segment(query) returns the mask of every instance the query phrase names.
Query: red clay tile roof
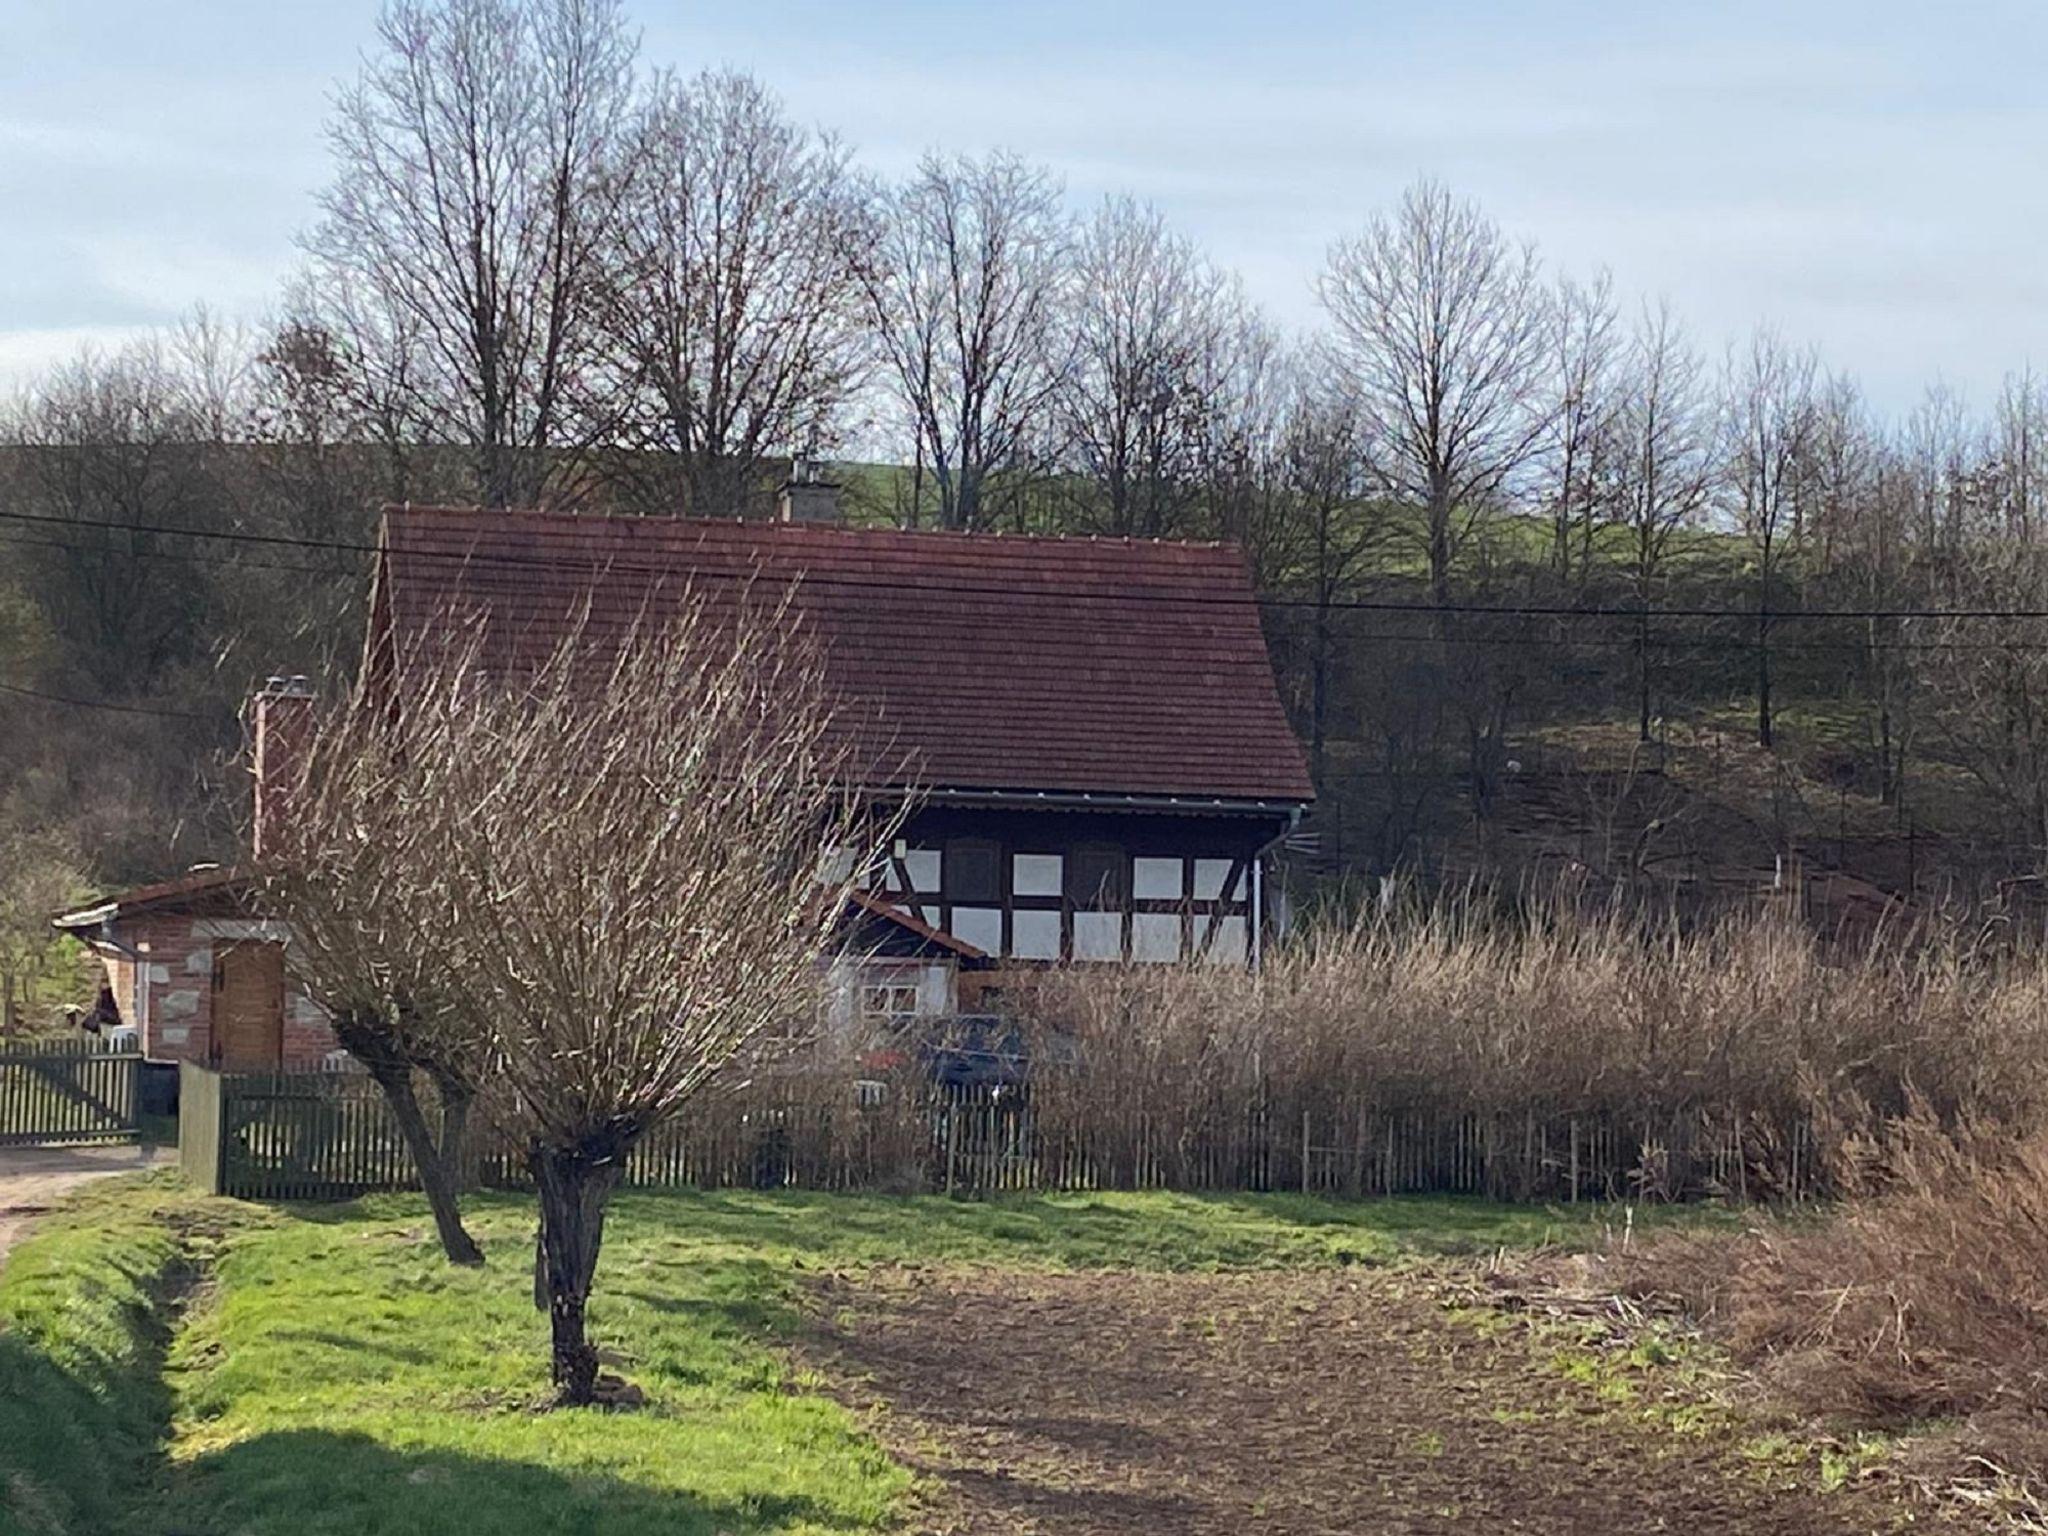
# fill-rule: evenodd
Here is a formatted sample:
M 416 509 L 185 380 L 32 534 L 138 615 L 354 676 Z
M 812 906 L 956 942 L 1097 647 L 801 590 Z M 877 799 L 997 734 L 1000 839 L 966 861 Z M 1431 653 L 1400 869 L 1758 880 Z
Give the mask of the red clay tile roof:
M 615 517 L 403 506 L 385 510 L 371 641 L 404 648 L 434 637 L 456 611 L 480 611 L 531 647 L 555 636 L 582 599 L 617 622 L 692 590 L 709 606 L 752 586 L 757 596 L 779 598 L 792 580 L 796 617 L 821 643 L 826 675 L 871 786 L 1302 801 L 1313 798 L 1304 758 L 1279 701 L 1253 595 L 1239 552 L 1218 544 L 867 530 L 779 522 Z
M 68 931 L 80 931 L 96 927 L 104 919 L 131 916 L 145 910 L 203 904 L 209 907 L 240 904 L 246 895 L 249 879 L 245 872 L 231 867 L 196 868 L 181 876 L 111 895 L 76 910 L 52 916 L 52 926 Z

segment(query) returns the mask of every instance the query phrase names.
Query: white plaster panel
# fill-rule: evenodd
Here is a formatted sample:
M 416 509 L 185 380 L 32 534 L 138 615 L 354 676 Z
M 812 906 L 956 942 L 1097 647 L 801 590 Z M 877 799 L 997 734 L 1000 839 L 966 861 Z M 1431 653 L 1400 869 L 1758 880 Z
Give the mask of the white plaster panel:
M 1056 911 L 1016 910 L 1012 915 L 1012 952 L 1015 958 L 1039 960 L 1057 960 L 1060 952 L 1060 913 Z
M 1076 912 L 1074 916 L 1073 943 L 1073 959 L 1083 961 L 1109 961 L 1123 959 L 1122 938 L 1123 914 L 1116 912 Z
M 1133 960 L 1149 962 L 1175 962 L 1182 958 L 1184 945 L 1182 916 L 1177 913 L 1137 913 L 1133 920 Z
M 1177 857 L 1138 856 L 1132 860 L 1134 897 L 1147 900 L 1180 900 L 1186 896 L 1183 878 L 1183 861 Z

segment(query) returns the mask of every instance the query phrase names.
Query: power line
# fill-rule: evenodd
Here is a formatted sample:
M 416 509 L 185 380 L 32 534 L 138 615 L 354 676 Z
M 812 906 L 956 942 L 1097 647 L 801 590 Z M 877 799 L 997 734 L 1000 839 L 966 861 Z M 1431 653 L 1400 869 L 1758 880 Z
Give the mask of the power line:
M 1419 644 L 1559 650 L 1635 650 L 1645 642 L 1636 635 L 1555 636 L 1448 633 L 1440 631 L 1362 631 L 1347 628 L 1339 639 L 1396 645 Z M 331 578 L 346 573 L 329 566 L 237 558 L 229 568 L 215 557 L 183 552 L 73 543 L 0 530 L 0 548 L 32 548 L 146 561 L 163 560 L 215 569 L 258 570 Z M 2003 652 L 2048 650 L 2048 640 L 1967 641 L 1958 639 L 1866 641 L 1780 638 L 1772 646 L 1781 653 L 1836 652 L 1850 654 L 1954 650 Z M 1647 646 L 1662 655 L 1688 650 L 1754 653 L 1755 640 L 1742 635 L 1674 635 L 1666 631 L 1650 634 Z M 535 594 L 555 590 L 537 579 L 528 583 L 498 581 L 492 589 L 494 593 Z M 927 584 L 907 582 L 869 583 L 893 592 L 922 592 L 932 590 Z M 1730 611 L 1726 616 L 1753 623 L 1753 611 Z M 1441 610 L 1411 607 L 1404 610 L 1424 615 Z M 1008 589 L 981 587 L 973 589 L 982 595 Z M 1668 616 L 1661 610 L 1653 613 L 1658 620 Z M 1198 603 L 1209 599 L 1176 599 Z
M 1621 605 L 1434 603 L 1354 598 L 1321 600 L 1273 594 L 1207 595 L 1124 588 L 1059 591 L 1058 595 L 1070 601 L 1157 602 L 1186 607 L 1270 608 L 1431 616 L 1552 618 L 1562 620 L 1767 620 L 1772 625 L 1803 622 L 1936 620 L 1980 622 L 2048 620 L 2048 609 L 1948 608 L 1901 608 L 1771 609 L 1766 616 L 1751 608 Z M 586 569 L 593 573 L 736 581 L 766 580 L 828 588 L 988 597 L 1018 593 L 1018 588 L 999 584 L 917 581 L 796 573 L 701 571 L 681 573 L 667 565 L 574 555 L 408 549 L 405 559 L 547 571 Z M 0 509 L 0 519 L 76 530 L 94 530 L 367 555 L 382 553 L 379 544 L 231 530 L 205 530 L 129 521 L 92 521 Z M 603 523 L 605 514 L 584 519 L 591 524 Z
M 95 710 L 154 717 L 212 721 L 216 716 L 200 712 L 127 704 L 112 701 L 84 699 L 51 693 L 12 684 L 0 683 L 0 692 L 42 703 L 79 709 Z

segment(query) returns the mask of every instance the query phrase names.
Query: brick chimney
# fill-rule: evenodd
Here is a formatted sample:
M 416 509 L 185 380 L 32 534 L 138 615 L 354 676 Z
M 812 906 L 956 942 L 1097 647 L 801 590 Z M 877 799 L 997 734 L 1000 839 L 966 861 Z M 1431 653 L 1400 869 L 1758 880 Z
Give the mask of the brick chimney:
M 813 460 L 798 458 L 792 460 L 789 477 L 778 490 L 778 517 L 781 522 L 835 525 L 841 521 L 838 484 L 823 479 L 819 465 Z
M 254 779 L 252 833 L 252 855 L 259 860 L 272 850 L 280 820 L 289 814 L 290 798 L 303 772 L 313 725 L 314 697 L 307 678 L 296 676 L 271 676 L 250 701 L 252 750 L 251 771 Z

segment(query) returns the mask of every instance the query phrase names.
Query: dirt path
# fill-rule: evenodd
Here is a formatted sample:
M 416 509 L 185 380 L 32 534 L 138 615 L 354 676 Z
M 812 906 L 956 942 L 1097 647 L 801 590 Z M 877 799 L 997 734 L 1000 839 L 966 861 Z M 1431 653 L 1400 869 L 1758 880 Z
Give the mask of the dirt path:
M 0 1264 L 10 1246 L 23 1235 L 31 1221 L 67 1192 L 91 1180 L 150 1167 L 156 1149 L 131 1145 L 60 1148 L 0 1148 Z
M 812 1359 L 856 1401 L 878 1408 L 880 1431 L 895 1453 L 944 1483 L 923 1527 L 933 1533 L 1080 1535 L 1121 1532 L 1296 1536 L 1522 1532 L 1624 1536 L 1651 1531 L 1831 1536 L 1893 1529 L 1907 1513 L 1872 1490 L 1819 1494 L 1812 1473 L 1762 1469 L 1725 1434 L 1686 1436 L 1651 1426 L 1558 1367 L 1555 1349 L 1517 1328 L 1489 1332 L 1448 1318 L 1429 1279 L 1406 1271 L 1241 1275 L 1017 1274 L 912 1270 L 821 1282 Z

